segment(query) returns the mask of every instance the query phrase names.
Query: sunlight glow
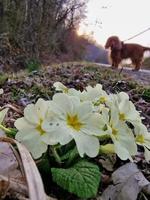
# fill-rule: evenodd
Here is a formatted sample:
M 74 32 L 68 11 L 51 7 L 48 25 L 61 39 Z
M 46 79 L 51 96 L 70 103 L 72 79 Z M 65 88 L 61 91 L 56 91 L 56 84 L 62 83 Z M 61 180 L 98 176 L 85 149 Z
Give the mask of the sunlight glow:
M 148 0 L 136 1 L 138 0 L 128 0 L 124 1 L 118 0 L 89 0 L 88 6 L 87 9 L 87 19 L 84 20 L 80 25 L 78 32 L 79 35 L 86 34 L 88 34 L 94 38 L 97 42 L 98 43 L 104 45 L 108 37 L 112 35 L 116 35 L 120 37 L 121 40 L 125 40 L 150 27 L 150 10 L 149 12 L 150 6 L 150 1 Z M 147 46 L 150 46 L 150 31 L 149 31 L 145 33 L 129 41 L 129 42 L 136 43 Z

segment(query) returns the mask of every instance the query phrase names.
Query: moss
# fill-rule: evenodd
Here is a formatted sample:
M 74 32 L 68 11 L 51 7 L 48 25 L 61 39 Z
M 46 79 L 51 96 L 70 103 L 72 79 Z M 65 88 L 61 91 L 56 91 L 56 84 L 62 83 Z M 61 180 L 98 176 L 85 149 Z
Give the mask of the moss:
M 35 83 L 32 87 L 31 86 L 30 92 L 37 97 L 41 97 L 46 99 L 50 99 L 52 97 L 53 93 L 52 90 L 51 92 L 49 88 L 42 85 L 39 85 Z
M 41 64 L 38 60 L 34 59 L 29 59 L 31 60 L 27 61 L 26 65 L 26 69 L 30 72 L 39 70 L 39 69 L 41 66 Z
M 146 89 L 145 88 L 142 94 L 143 99 L 144 99 L 149 102 L 150 102 L 150 88 Z
M 24 89 L 17 88 L 17 86 L 13 86 L 11 89 L 11 96 L 12 100 L 17 101 L 21 99 L 21 98 L 25 96 L 25 94 Z

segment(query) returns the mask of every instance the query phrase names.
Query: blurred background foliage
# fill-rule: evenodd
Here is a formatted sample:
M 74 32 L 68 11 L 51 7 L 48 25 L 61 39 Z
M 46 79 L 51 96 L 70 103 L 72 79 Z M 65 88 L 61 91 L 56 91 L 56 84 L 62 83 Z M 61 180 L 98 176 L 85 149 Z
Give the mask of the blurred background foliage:
M 93 40 L 85 36 L 78 36 L 77 31 L 78 27 L 82 19 L 86 18 L 86 6 L 87 0 L 0 0 L 0 68 L 3 68 L 7 70 L 10 66 L 15 69 L 28 67 L 31 60 L 38 60 L 35 62 L 41 62 L 45 64 L 49 64 L 49 62 L 64 61 L 81 60 L 85 60 L 97 62 L 102 62 L 107 63 L 107 54 L 103 47 L 98 47 Z

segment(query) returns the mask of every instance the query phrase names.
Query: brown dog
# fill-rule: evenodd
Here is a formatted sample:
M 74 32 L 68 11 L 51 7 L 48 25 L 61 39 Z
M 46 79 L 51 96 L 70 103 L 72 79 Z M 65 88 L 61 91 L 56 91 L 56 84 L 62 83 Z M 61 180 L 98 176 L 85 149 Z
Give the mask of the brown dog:
M 112 67 L 117 68 L 121 62 L 123 58 L 124 59 L 130 58 L 132 62 L 132 63 L 135 67 L 134 70 L 137 71 L 141 68 L 142 63 L 145 50 L 146 51 L 150 51 L 150 49 L 149 47 L 145 47 L 138 44 L 128 43 L 124 44 L 126 43 L 121 42 L 119 38 L 117 36 L 113 36 L 109 37 L 105 45 L 105 46 L 106 49 L 110 48 L 111 49 L 111 53 L 110 56 L 112 60 Z

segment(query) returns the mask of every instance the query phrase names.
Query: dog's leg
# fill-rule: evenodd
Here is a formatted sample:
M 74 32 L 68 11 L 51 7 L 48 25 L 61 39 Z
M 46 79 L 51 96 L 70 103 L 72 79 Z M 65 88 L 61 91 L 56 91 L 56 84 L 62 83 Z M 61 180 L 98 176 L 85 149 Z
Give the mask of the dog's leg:
M 120 51 L 118 50 L 112 50 L 111 53 L 112 67 L 114 69 L 118 69 L 119 65 L 119 64 L 121 61 Z
M 111 66 L 112 69 L 118 69 L 119 64 L 115 62 L 113 62 Z
M 137 64 L 133 70 L 134 71 L 139 71 L 141 67 L 141 64 L 138 64 L 138 66 Z
M 114 67 L 116 68 L 114 69 L 118 69 L 119 65 L 119 64 L 120 63 L 116 62 Z
M 142 63 L 142 60 L 137 60 L 134 62 L 135 66 L 135 68 L 131 71 L 139 71 L 141 67 Z
M 110 66 L 114 69 L 118 69 L 119 65 L 121 61 L 121 59 L 119 58 L 114 58 L 116 59 L 112 59 L 112 66 Z
M 113 69 L 117 68 L 115 66 L 115 62 L 113 62 L 111 66 L 112 70 Z
M 131 61 L 132 59 L 132 66 L 135 67 L 131 70 L 134 71 L 138 71 L 140 68 L 141 64 L 139 63 L 142 63 L 138 60 L 132 58 Z

